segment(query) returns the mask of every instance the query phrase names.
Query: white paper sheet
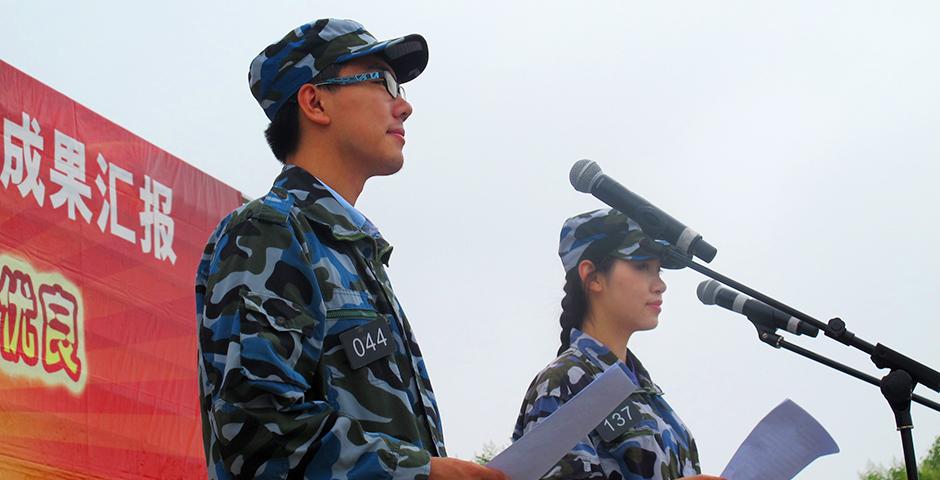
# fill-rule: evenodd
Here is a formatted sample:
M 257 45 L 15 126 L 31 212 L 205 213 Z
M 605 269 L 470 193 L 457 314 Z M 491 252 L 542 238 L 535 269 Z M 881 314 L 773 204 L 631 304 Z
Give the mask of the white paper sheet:
M 754 428 L 738 449 L 721 475 L 728 480 L 789 480 L 818 457 L 839 452 L 838 446 L 826 430 L 808 413 L 788 398 L 765 416 Z
M 521 438 L 495 457 L 487 466 L 503 471 L 513 480 L 534 480 L 540 478 L 580 441 L 599 425 L 605 417 L 609 414 L 637 388 L 622 369 L 614 365 L 601 374 L 585 388 L 548 417 L 537 424 Z

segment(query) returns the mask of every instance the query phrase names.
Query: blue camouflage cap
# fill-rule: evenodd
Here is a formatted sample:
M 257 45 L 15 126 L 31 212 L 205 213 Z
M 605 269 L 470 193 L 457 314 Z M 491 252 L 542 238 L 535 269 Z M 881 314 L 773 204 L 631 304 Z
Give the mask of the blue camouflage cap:
M 617 210 L 607 208 L 584 213 L 567 219 L 564 223 L 560 235 L 559 254 L 566 272 L 571 271 L 584 259 L 596 260 L 609 255 L 620 259 L 637 261 L 655 259 L 663 260 L 663 268 L 678 269 L 684 266 L 662 258 L 658 252 L 652 251 L 643 245 L 651 240 L 642 230 L 636 222 Z M 669 245 L 666 241 L 654 240 L 661 245 Z
M 271 121 L 280 109 L 301 87 L 329 65 L 343 63 L 353 59 L 373 54 L 381 56 L 391 67 L 399 83 L 405 83 L 417 77 L 426 67 L 428 60 L 427 42 L 421 35 L 415 34 L 378 42 L 361 24 L 352 20 L 330 18 L 317 20 L 303 25 L 293 30 L 280 40 L 264 49 L 251 63 L 249 73 L 249 84 L 252 93 Z

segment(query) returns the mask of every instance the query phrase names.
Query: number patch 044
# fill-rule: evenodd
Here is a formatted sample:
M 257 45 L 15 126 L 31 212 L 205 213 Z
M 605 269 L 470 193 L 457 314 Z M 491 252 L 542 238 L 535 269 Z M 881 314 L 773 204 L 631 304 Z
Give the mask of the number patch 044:
M 389 326 L 385 320 L 380 318 L 361 326 L 342 332 L 339 336 L 348 360 L 353 369 L 357 369 L 376 360 L 390 355 L 395 350 L 394 341 Z

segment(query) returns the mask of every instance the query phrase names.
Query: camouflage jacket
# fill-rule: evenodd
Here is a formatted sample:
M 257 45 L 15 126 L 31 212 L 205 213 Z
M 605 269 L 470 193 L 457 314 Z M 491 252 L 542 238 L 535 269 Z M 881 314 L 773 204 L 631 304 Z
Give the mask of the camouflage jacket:
M 438 409 L 416 339 L 384 272 L 392 249 L 369 221 L 302 168 L 286 166 L 267 195 L 249 203 L 224 218 L 209 239 L 197 271 L 196 294 L 199 346 L 198 358 L 204 443 L 210 478 L 338 478 L 359 479 L 428 477 L 431 456 L 445 456 Z M 390 354 L 354 370 L 338 334 L 377 320 L 386 323 L 394 340 Z
M 512 438 L 516 440 L 584 388 L 598 375 L 611 365 L 617 365 L 635 379 L 639 388 L 630 395 L 625 403 L 632 415 L 623 415 L 627 423 L 615 438 L 605 442 L 597 430 L 593 431 L 560 460 L 543 478 L 554 479 L 586 479 L 665 480 L 700 474 L 697 448 L 691 434 L 663 398 L 663 391 L 653 383 L 648 373 L 633 355 L 628 358 L 635 367 L 634 372 L 601 343 L 577 329 L 572 329 L 571 346 L 537 375 L 527 391 Z

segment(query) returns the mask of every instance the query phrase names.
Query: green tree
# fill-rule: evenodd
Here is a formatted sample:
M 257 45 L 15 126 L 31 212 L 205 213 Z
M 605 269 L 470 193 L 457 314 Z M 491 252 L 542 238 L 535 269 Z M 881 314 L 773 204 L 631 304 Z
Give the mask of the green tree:
M 934 442 L 925 458 L 923 459 L 918 467 L 919 480 L 940 480 L 940 437 L 937 437 Z M 896 461 L 890 468 L 877 467 L 860 474 L 860 480 L 907 480 L 905 465 Z
M 488 442 L 484 444 L 480 453 L 475 453 L 473 461 L 481 465 L 484 465 L 493 459 L 499 453 L 507 447 L 505 446 L 497 446 L 492 442 Z

